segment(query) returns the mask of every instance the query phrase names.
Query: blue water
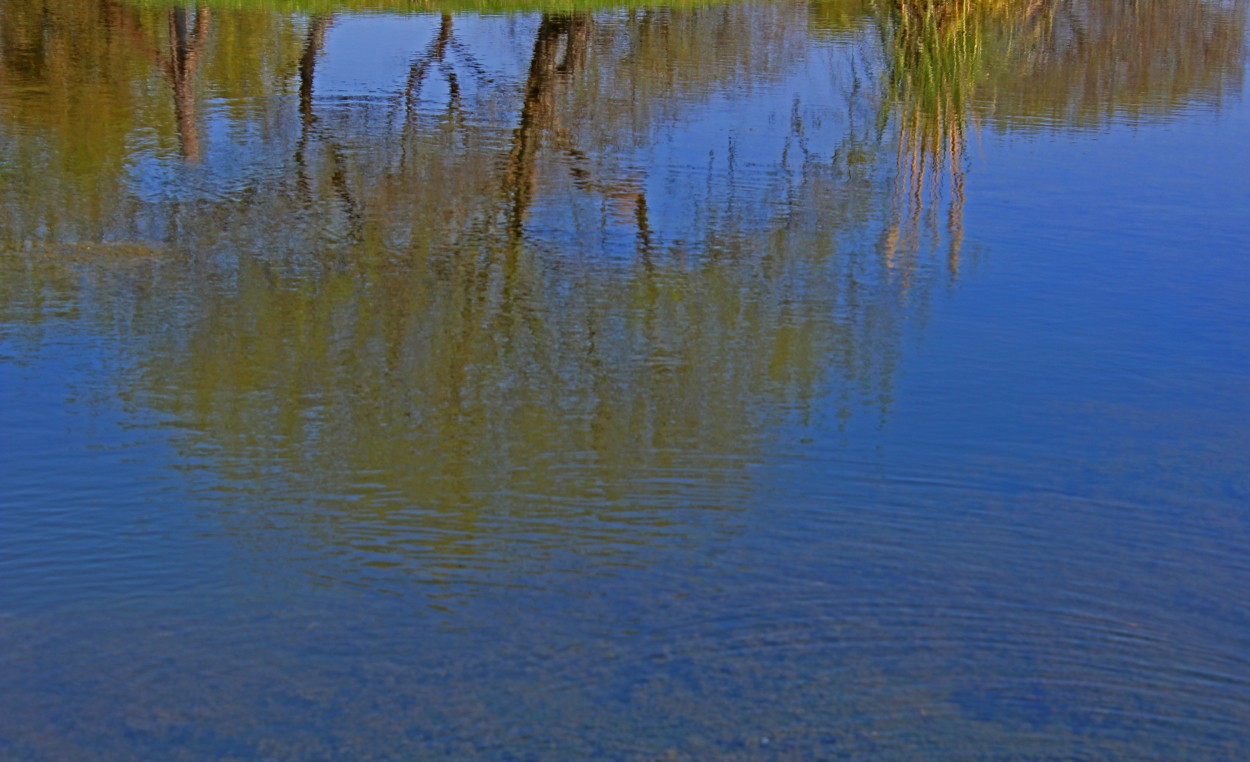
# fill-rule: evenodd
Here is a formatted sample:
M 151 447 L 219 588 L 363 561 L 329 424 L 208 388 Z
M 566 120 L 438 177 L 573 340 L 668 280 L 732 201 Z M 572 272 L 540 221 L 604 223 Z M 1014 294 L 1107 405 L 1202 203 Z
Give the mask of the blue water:
M 593 14 L 586 39 L 564 16 L 456 14 L 455 42 L 405 116 L 397 93 L 443 23 L 439 17 L 337 14 L 323 31 L 312 98 L 301 100 L 299 63 L 316 19 L 276 11 L 212 11 L 192 80 L 200 131 L 192 138 L 169 105 L 169 72 L 116 41 L 173 36 L 168 8 L 79 27 L 63 2 L 32 38 L 25 2 L 1 2 L 0 144 L 0 759 L 698 759 L 1236 760 L 1250 758 L 1250 166 L 1244 4 L 1165 4 L 1204 32 L 1096 1 L 1059 5 L 1112 39 L 1160 63 L 1143 85 L 1112 76 L 1063 93 L 1096 99 L 1091 119 L 1030 78 L 1052 61 L 1101 76 L 1057 34 L 1023 59 L 1001 48 L 968 104 L 961 157 L 914 196 L 900 168 L 906 98 L 887 88 L 889 20 L 856 10 L 856 23 L 829 34 L 822 5 L 771 4 Z M 116 132 L 65 118 L 56 103 L 91 103 L 103 60 L 129 85 Z

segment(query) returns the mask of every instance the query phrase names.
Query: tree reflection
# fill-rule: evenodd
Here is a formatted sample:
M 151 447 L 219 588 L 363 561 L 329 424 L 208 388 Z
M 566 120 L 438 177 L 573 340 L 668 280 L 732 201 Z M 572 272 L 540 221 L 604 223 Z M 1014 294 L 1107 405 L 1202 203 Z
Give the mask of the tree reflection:
M 207 8 L 192 12 L 180 6 L 169 11 L 171 49 L 169 59 L 169 75 L 173 85 L 175 116 L 181 151 L 184 157 L 192 161 L 198 160 L 200 155 L 200 141 L 196 113 L 196 100 L 193 89 L 196 66 L 208 33 L 211 15 Z
M 946 272 L 959 272 L 968 125 L 1092 124 L 1113 114 L 1166 113 L 1217 92 L 1241 63 L 1245 8 L 1179 1 L 1136 13 L 1098 1 L 1022 9 L 1009 2 L 926 16 L 905 5 L 732 6 L 608 13 L 546 13 L 511 27 L 527 57 L 511 75 L 489 70 L 460 16 L 439 14 L 395 81 L 356 101 L 323 96 L 323 59 L 338 18 L 68 2 L 6 0 L 0 26 L 1 242 L 42 254 L 6 257 L 0 305 L 3 321 L 46 319 L 28 293 L 89 291 L 94 319 L 115 327 L 134 362 L 120 381 L 126 397 L 177 422 L 234 500 L 291 520 L 348 563 L 419 567 L 434 577 L 505 562 L 507 547 L 527 537 L 536 553 L 554 553 L 566 538 L 584 540 L 588 552 L 628 558 L 630 545 L 689 531 L 699 517 L 748 504 L 750 466 L 811 415 L 885 417 L 904 325 L 940 279 L 925 257 L 939 233 L 938 199 L 945 193 Z M 801 103 L 780 106 L 779 142 L 747 151 L 723 125 L 690 127 L 717 97 L 779 108 L 760 93 L 799 67 L 812 28 L 857 51 L 861 67 L 844 70 L 846 102 L 812 119 Z M 675 169 L 656 160 L 656 146 L 681 139 L 706 150 Z M 1143 39 L 1125 88 L 1115 84 L 1117 39 Z M 241 510 L 232 520 L 249 533 L 256 515 Z M 66 268 L 88 268 L 90 279 L 68 277 Z M 1164 43 L 1160 29 L 1183 27 Z

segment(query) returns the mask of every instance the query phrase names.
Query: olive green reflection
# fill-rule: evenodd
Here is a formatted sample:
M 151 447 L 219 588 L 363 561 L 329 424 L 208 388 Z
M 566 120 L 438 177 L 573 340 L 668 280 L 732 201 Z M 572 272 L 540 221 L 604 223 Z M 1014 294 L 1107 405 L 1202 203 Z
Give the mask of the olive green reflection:
M 690 509 L 717 514 L 749 504 L 751 470 L 787 426 L 817 414 L 885 420 L 903 328 L 935 288 L 959 269 L 965 124 L 1055 114 L 1076 125 L 1117 113 L 1161 113 L 1209 96 L 1241 57 L 1245 8 L 1179 2 L 1189 31 L 1168 42 L 1202 48 L 1171 53 L 1197 63 L 1142 85 L 1075 90 L 1078 77 L 1109 76 L 1118 38 L 1182 20 L 1098 2 L 1050 6 L 978 5 L 934 17 L 909 6 L 777 5 L 538 15 L 513 28 L 525 57 L 513 78 L 490 74 L 458 15 L 429 17 L 428 36 L 395 86 L 360 101 L 322 97 L 323 60 L 340 17 L 122 4 L 8 0 L 0 29 L 3 246 L 9 249 L 0 294 L 5 320 L 41 321 L 72 308 L 118 339 L 129 355 L 117 382 L 125 398 L 186 430 L 185 447 L 202 456 L 235 502 L 288 511 L 310 541 L 363 566 L 413 565 L 440 577 L 507 558 L 499 549 L 523 536 L 547 549 L 575 536 L 588 552 L 627 557 L 630 545 L 691 530 Z M 715 97 L 753 92 L 796 70 L 814 28 L 859 51 L 879 76 L 864 83 L 854 68 L 829 74 L 847 78 L 844 129 L 817 146 L 797 105 L 780 151 L 752 156 L 752 172 L 737 174 L 723 161 L 672 175 L 667 200 L 690 215 L 658 209 L 648 150 Z M 227 518 L 242 533 L 256 532 L 268 514 L 241 510 Z M 944 261 L 935 264 L 924 228 L 949 244 Z M 1067 45 L 1075 23 L 1100 31 Z M 944 232 L 933 214 L 944 193 L 948 205 Z M 1152 67 L 1157 47 L 1142 48 L 1142 66 Z
M 301 523 L 310 541 L 367 566 L 417 563 L 433 577 L 503 560 L 494 545 L 581 539 L 584 553 L 628 556 L 628 546 L 691 531 L 673 511 L 738 509 L 749 491 L 748 472 L 778 428 L 806 416 L 833 385 L 838 414 L 883 409 L 906 304 L 863 235 L 882 191 L 865 168 L 829 158 L 776 166 L 742 183 L 718 167 L 690 175 L 680 196 L 702 212 L 668 227 L 651 220 L 647 171 L 621 158 L 716 92 L 775 77 L 795 63 L 794 37 L 807 33 L 804 9 L 727 7 L 687 11 L 640 11 L 613 18 L 551 14 L 537 18 L 518 82 L 495 82 L 483 74 L 453 15 L 440 17 L 380 114 L 319 97 L 319 72 L 335 16 L 270 24 L 282 46 L 265 59 L 290 70 L 286 95 L 248 102 L 226 118 L 269 133 L 253 145 L 261 171 L 235 194 L 174 179 L 154 198 L 119 191 L 86 226 L 52 230 L 31 207 L 16 203 L 17 245 L 36 252 L 12 258 L 6 312 L 38 311 L 21 295 L 65 289 L 64 302 L 90 303 L 95 321 L 118 328 L 133 364 L 120 374 L 125 397 L 185 428 L 190 451 L 207 453 L 213 470 L 239 502 L 277 509 L 318 505 Z M 215 31 L 227 25 L 227 12 L 167 12 L 171 44 L 196 49 L 156 78 L 172 103 L 162 157 L 171 173 L 211 176 L 215 149 L 191 124 L 207 117 L 179 100 L 197 87 L 214 93 Z M 774 212 L 746 220 L 717 212 L 728 199 Z M 227 517 L 241 533 L 257 530 L 247 511 Z M 146 242 L 96 248 L 90 238 Z M 90 272 L 86 283 L 64 274 L 65 267 Z M 122 163 L 131 145 L 122 137 L 114 147 Z

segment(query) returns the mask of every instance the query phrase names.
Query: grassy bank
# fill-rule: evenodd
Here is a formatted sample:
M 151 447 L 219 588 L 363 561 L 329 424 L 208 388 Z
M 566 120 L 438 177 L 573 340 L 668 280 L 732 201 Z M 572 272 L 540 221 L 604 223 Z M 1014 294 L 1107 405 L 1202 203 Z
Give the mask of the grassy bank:
M 198 0 L 195 4 L 176 0 L 124 0 L 131 5 L 146 8 L 160 8 L 181 5 L 192 5 L 218 10 L 270 10 L 278 12 L 316 14 L 335 12 L 418 13 L 467 12 L 486 13 L 529 12 L 558 13 L 641 7 L 692 7 L 710 4 L 711 0 L 665 0 L 661 2 L 649 2 L 645 0 Z

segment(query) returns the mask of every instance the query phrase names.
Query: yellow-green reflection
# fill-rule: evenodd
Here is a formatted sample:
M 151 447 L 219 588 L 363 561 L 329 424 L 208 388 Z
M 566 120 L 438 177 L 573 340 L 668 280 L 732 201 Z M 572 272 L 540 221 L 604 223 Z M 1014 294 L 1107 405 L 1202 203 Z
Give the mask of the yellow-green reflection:
M 1094 124 L 1112 114 L 1164 113 L 1216 93 L 1242 53 L 1245 8 L 1182 2 L 1159 11 L 1107 3 L 903 5 L 836 3 L 539 14 L 511 30 L 525 58 L 510 76 L 488 73 L 463 16 L 434 15 L 401 77 L 356 101 L 323 95 L 327 41 L 345 17 L 332 9 L 300 16 L 206 4 L 197 7 L 9 0 L 0 34 L 3 245 L 12 251 L 0 307 L 11 320 L 45 315 L 30 294 L 62 304 L 89 303 L 95 321 L 116 332 L 135 359 L 120 381 L 124 394 L 189 430 L 187 448 L 206 448 L 215 473 L 247 500 L 276 505 L 323 504 L 306 529 L 328 547 L 376 565 L 418 556 L 445 567 L 469 555 L 492 561 L 520 529 L 550 538 L 582 537 L 607 554 L 673 528 L 672 506 L 722 507 L 747 484 L 748 469 L 781 427 L 809 416 L 828 395 L 833 416 L 885 419 L 904 323 L 960 259 L 965 153 L 970 124 Z M 717 98 L 762 91 L 799 69 L 812 30 L 856 52 L 869 68 L 829 73 L 845 80 L 838 128 L 810 133 L 803 106 L 762 101 L 790 121 L 782 142 L 739 159 L 733 142 L 708 142 L 680 168 L 651 163 L 661 139 L 673 139 Z M 1117 80 L 1118 38 L 1142 39 L 1128 69 L 1161 74 Z M 1157 29 L 1179 25 L 1184 33 L 1156 45 Z M 937 266 L 931 244 L 944 238 L 948 249 Z
M 825 161 L 797 174 L 766 164 L 764 178 L 740 182 L 713 167 L 683 180 L 700 215 L 673 228 L 651 221 L 646 168 L 622 160 L 651 134 L 721 88 L 777 76 L 794 61 L 792 38 L 805 32 L 803 9 L 766 11 L 720 8 L 687 12 L 643 11 L 616 18 L 547 14 L 535 21 L 528 58 L 516 83 L 492 84 L 476 67 L 454 16 L 444 15 L 387 100 L 383 118 L 318 97 L 318 75 L 336 16 L 269 22 L 271 56 L 227 68 L 216 34 L 229 26 L 224 11 L 170 11 L 132 20 L 166 32 L 177 55 L 164 71 L 135 73 L 163 84 L 168 113 L 160 159 L 171 173 L 211 174 L 217 159 L 188 93 L 230 93 L 232 129 L 273 130 L 254 145 L 276 169 L 235 195 L 169 185 L 191 200 L 141 199 L 120 170 L 87 226 L 53 230 L 26 199 L 12 198 L 14 246 L 35 248 L 6 303 L 10 313 L 31 309 L 21 294 L 81 287 L 57 267 L 90 267 L 89 297 L 138 358 L 124 392 L 193 432 L 187 447 L 208 442 L 217 474 L 263 505 L 327 504 L 306 529 L 329 547 L 380 565 L 415 556 L 449 569 L 468 556 L 498 563 L 494 544 L 513 542 L 518 533 L 586 539 L 588 553 L 609 553 L 673 530 L 672 508 L 724 508 L 743 487 L 747 468 L 777 425 L 805 416 L 836 374 L 843 413 L 885 405 L 902 310 L 869 245 L 840 251 L 838 242 L 866 223 L 874 194 L 863 169 Z M 747 223 L 716 208 L 732 197 L 777 208 Z M 290 72 L 269 103 L 240 95 L 281 75 Z M 148 242 L 111 245 L 100 258 L 90 239 Z M 125 134 L 114 142 L 119 161 L 130 149 Z

